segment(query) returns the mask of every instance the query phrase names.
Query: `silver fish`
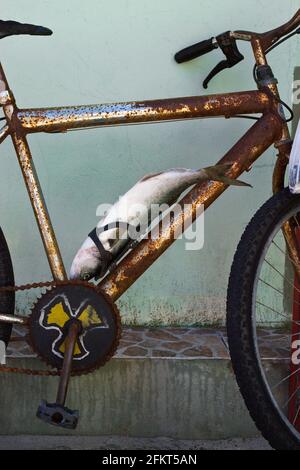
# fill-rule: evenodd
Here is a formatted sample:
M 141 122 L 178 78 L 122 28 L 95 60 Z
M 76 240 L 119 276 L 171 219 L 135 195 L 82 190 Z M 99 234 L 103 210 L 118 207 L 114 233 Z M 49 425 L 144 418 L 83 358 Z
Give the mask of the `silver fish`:
M 114 204 L 107 214 L 100 222 L 98 226 L 99 229 L 118 222 L 123 222 L 133 227 L 149 225 L 150 212 L 153 205 L 158 205 L 167 204 L 170 206 L 174 204 L 185 190 L 194 185 L 209 180 L 221 182 L 227 185 L 242 186 L 252 187 L 249 184 L 227 177 L 226 174 L 233 165 L 218 165 L 199 170 L 187 169 L 171 169 L 167 171 L 155 174 L 148 175 L 144 177 Z M 104 260 L 92 239 L 88 237 L 83 244 L 77 253 L 73 261 L 70 271 L 70 279 L 90 280 L 103 271 L 105 261 Z M 114 228 L 110 229 L 98 234 L 98 238 L 107 252 L 111 253 L 112 258 L 117 256 L 128 242 L 128 239 L 121 235 L 119 226 Z

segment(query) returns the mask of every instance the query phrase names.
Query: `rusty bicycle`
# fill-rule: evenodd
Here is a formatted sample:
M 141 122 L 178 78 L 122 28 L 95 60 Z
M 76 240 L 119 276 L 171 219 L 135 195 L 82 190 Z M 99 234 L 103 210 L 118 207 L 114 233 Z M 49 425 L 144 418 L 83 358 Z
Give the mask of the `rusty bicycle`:
M 121 332 L 119 313 L 114 302 L 175 242 L 174 232 L 189 217 L 194 221 L 200 204 L 207 209 L 228 189 L 226 184 L 214 181 L 203 182 L 193 187 L 179 202 L 181 207 L 190 206 L 190 212 L 183 211 L 172 217 L 170 224 L 164 225 L 156 239 L 146 238 L 137 243 L 129 243 L 121 257 L 110 266 L 98 284 L 80 280 L 69 280 L 64 265 L 39 182 L 26 136 L 35 133 L 58 133 L 76 129 L 217 117 L 254 119 L 255 123 L 218 163 L 228 166 L 227 177 L 237 179 L 244 171 L 249 171 L 262 154 L 274 144 L 278 152 L 273 177 L 274 197 L 260 209 L 246 230 L 235 256 L 228 288 L 227 323 L 230 350 L 234 369 L 242 394 L 252 417 L 263 434 L 276 449 L 300 449 L 300 363 L 298 354 L 300 334 L 300 197 L 285 189 L 285 177 L 293 144 L 290 134 L 285 108 L 293 112 L 280 98 L 277 81 L 267 60 L 267 54 L 284 41 L 300 33 L 300 9 L 292 19 L 278 28 L 264 33 L 244 31 L 229 31 L 180 51 L 175 57 L 178 64 L 189 61 L 220 48 L 226 58 L 215 67 L 204 82 L 205 89 L 212 78 L 224 69 L 233 67 L 244 59 L 238 48 L 238 41 L 245 41 L 251 44 L 255 60 L 254 79 L 257 89 L 252 91 L 149 101 L 32 109 L 19 109 L 2 67 L 0 65 L 0 102 L 4 115 L 4 125 L 0 131 L 0 144 L 10 135 L 19 162 L 53 277 L 50 282 L 15 286 L 13 268 L 9 250 L 4 234 L 0 230 L 0 339 L 8 344 L 11 338 L 12 325 L 19 324 L 28 329 L 28 341 L 39 356 L 52 369 L 39 371 L 1 366 L 1 371 L 60 376 L 56 403 L 41 402 L 37 416 L 50 424 L 73 429 L 77 426 L 78 412 L 65 407 L 70 376 L 91 373 L 106 362 L 114 355 Z M 29 317 L 14 315 L 15 292 L 38 287 L 47 289 L 36 303 Z M 44 27 L 18 23 L 13 21 L 0 21 L 0 38 L 18 34 L 51 35 L 52 31 Z M 266 358 L 266 348 L 272 356 Z

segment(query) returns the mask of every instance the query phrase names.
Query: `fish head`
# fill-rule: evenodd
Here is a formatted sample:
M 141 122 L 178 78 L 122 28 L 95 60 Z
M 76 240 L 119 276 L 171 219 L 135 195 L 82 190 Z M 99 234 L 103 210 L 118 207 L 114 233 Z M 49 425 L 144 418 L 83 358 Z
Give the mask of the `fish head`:
M 98 248 L 96 247 L 90 239 L 87 239 L 77 253 L 72 263 L 70 271 L 70 280 L 77 280 L 88 281 L 94 278 L 101 270 L 102 265 L 101 258 Z

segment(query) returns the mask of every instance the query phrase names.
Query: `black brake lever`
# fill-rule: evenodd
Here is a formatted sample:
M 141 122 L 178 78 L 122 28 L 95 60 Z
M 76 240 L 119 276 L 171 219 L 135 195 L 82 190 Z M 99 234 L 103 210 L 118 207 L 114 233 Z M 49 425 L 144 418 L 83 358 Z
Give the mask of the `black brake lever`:
M 227 60 L 223 60 L 212 70 L 204 81 L 203 84 L 204 89 L 207 89 L 208 87 L 209 82 L 218 74 L 222 71 L 228 68 L 229 68 L 229 64 Z
M 217 40 L 218 45 L 226 57 L 226 60 L 221 61 L 210 73 L 203 83 L 203 86 L 206 90 L 210 81 L 219 73 L 227 68 L 231 68 L 236 65 L 243 60 L 244 60 L 244 56 L 240 52 L 238 49 L 236 39 L 232 37 L 231 33 L 232 32 L 228 31 L 216 37 L 216 42 Z

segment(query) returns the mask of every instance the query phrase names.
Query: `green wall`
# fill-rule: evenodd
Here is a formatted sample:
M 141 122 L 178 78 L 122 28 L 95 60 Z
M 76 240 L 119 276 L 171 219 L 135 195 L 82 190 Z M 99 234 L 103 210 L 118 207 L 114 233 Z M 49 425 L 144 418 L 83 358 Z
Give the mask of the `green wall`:
M 200 83 L 220 58 L 219 51 L 186 65 L 178 66 L 173 59 L 173 54 L 183 47 L 229 29 L 247 29 L 261 31 L 273 28 L 291 17 L 299 7 L 299 0 L 246 0 L 242 2 L 235 0 L 162 0 L 88 0 L 84 2 L 77 0 L 2 0 L 1 5 L 1 18 L 42 24 L 55 30 L 52 37 L 17 37 L 1 40 L 1 59 L 19 106 L 30 107 L 151 99 L 204 94 Z M 146 173 L 178 166 L 199 167 L 215 163 L 249 127 L 249 121 L 212 120 L 158 125 L 103 129 L 58 135 L 37 135 L 29 139 L 36 165 L 68 270 L 73 256 L 91 228 L 97 224 L 96 207 L 102 202 L 113 202 Z M 228 274 L 235 249 L 244 228 L 255 211 L 271 194 L 271 175 L 276 153 L 272 148 L 245 178 L 254 186 L 254 190 L 232 189 L 206 214 L 205 247 L 201 252 L 185 252 L 183 241 L 177 242 L 120 301 L 123 320 L 127 323 L 177 324 L 210 323 L 223 319 Z M 1 192 L 0 207 L 1 221 L 12 251 L 17 283 L 50 279 L 50 274 L 11 144 L 8 140 L 1 147 Z M 270 61 L 279 80 L 282 97 L 290 102 L 294 67 L 299 65 L 299 40 L 294 39 L 273 53 Z M 253 61 L 249 44 L 242 44 L 241 49 L 247 59 L 235 69 L 225 72 L 212 82 L 209 92 L 214 93 L 253 89 L 252 69 Z M 29 309 L 33 294 L 22 294 L 18 299 L 18 310 Z

